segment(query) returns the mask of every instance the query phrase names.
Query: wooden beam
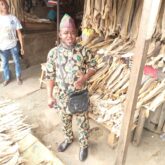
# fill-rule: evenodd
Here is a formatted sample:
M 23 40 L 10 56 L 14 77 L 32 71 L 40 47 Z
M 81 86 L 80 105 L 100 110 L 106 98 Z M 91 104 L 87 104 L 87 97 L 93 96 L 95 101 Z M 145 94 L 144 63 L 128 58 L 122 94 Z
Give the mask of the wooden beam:
M 163 128 L 163 126 L 165 122 L 165 103 L 163 103 L 162 108 L 162 109 L 159 121 L 157 129 L 158 133 L 159 131 L 160 133 Z
M 141 108 L 138 120 L 138 122 L 137 126 L 135 130 L 135 134 L 133 138 L 133 144 L 137 146 L 141 143 L 140 142 L 142 134 L 145 121 L 146 118 L 145 109 Z
M 147 34 L 149 28 L 149 26 L 153 26 L 150 29 L 155 26 L 154 25 L 155 21 L 156 21 L 156 17 L 152 18 L 151 20 L 152 20 L 152 23 L 148 21 L 150 21 L 150 17 L 153 10 L 152 10 L 154 6 L 154 10 L 156 16 L 158 12 L 157 8 L 158 9 L 160 5 L 161 0 L 156 0 L 158 1 L 152 0 L 144 0 L 142 15 L 140 25 L 139 32 L 137 40 L 135 47 L 134 55 L 133 64 L 131 71 L 130 79 L 126 102 L 125 107 L 123 120 L 117 151 L 117 155 L 115 163 L 115 165 L 123 165 L 125 164 L 128 147 L 128 145 L 130 141 L 130 135 L 133 122 L 133 119 L 137 101 L 139 88 L 141 81 L 142 78 L 144 65 L 146 60 L 146 56 L 148 48 L 152 30 L 150 30 L 149 31 L 150 33 Z M 153 19 L 155 19 L 154 21 L 152 19 Z
M 60 19 L 60 0 L 57 0 L 57 45 L 59 45 L 60 41 L 59 37 L 59 33 Z

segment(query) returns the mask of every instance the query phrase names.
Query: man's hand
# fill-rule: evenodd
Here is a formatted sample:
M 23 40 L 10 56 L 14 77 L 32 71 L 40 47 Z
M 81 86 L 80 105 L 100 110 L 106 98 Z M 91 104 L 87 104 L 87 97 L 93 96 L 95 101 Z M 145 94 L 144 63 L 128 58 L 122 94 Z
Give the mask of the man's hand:
M 87 80 L 86 76 L 83 72 L 79 71 L 77 74 L 78 78 L 79 77 L 77 81 L 76 81 L 74 85 L 76 89 L 81 89 L 82 88 L 84 84 Z
M 21 55 L 24 55 L 24 49 L 22 47 L 20 50 Z
M 53 105 L 56 104 L 56 99 L 52 98 L 54 97 L 49 97 L 48 100 L 48 104 L 49 108 L 53 108 Z
M 96 69 L 88 69 L 88 71 L 85 75 L 83 72 L 79 71 L 77 73 L 77 77 L 79 77 L 77 81 L 76 81 L 74 85 L 76 89 L 81 89 L 86 81 L 93 75 L 94 75 L 96 71 L 94 70 Z

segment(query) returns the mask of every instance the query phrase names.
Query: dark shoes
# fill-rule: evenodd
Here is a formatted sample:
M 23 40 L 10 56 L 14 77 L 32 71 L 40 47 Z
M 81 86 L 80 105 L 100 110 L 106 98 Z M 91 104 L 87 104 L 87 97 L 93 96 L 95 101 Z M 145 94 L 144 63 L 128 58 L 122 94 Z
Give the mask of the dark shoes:
M 22 85 L 23 82 L 21 78 L 19 78 L 21 77 L 17 78 L 17 83 L 18 85 Z M 10 82 L 10 80 L 6 80 L 3 82 L 3 86 L 7 86 Z
M 58 147 L 58 149 L 57 147 L 58 152 L 63 152 L 68 148 L 71 143 L 67 143 L 69 142 L 66 140 L 64 140 Z
M 7 86 L 9 84 L 10 80 L 6 80 L 3 82 L 3 86 Z
M 86 148 L 80 148 L 79 156 L 79 160 L 82 161 L 86 160 L 86 159 L 88 155 L 88 147 Z M 71 143 L 67 143 L 69 142 L 66 140 L 64 140 L 58 147 L 58 149 L 57 147 L 58 152 L 63 152 L 69 147 Z
M 17 78 L 17 83 L 18 85 L 22 85 L 23 82 L 21 78 L 19 78 L 21 77 Z
M 80 148 L 79 156 L 79 160 L 82 161 L 86 160 L 86 159 L 88 155 L 88 148 Z

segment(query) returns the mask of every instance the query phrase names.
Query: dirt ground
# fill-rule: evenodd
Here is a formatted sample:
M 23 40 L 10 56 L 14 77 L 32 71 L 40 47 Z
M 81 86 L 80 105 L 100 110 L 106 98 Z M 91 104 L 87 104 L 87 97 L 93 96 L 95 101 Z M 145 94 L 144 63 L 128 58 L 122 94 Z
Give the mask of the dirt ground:
M 58 116 L 58 114 L 55 110 L 47 108 L 47 102 L 46 89 L 39 89 L 39 78 L 41 73 L 40 64 L 29 68 L 23 71 L 23 78 L 24 82 L 22 86 L 18 86 L 14 79 L 8 86 L 4 87 L 0 83 L 0 98 L 8 98 L 13 100 L 20 105 L 22 111 L 26 118 L 26 122 L 32 126 L 32 132 L 35 136 L 39 138 L 42 143 L 48 148 L 67 165 L 82 165 L 80 164 L 89 165 L 113 165 L 115 161 L 116 155 L 116 150 L 111 149 L 108 145 L 107 142 L 108 131 L 90 119 L 91 130 L 93 128 L 97 128 L 95 132 L 95 129 L 90 133 L 89 144 L 89 154 L 88 158 L 84 163 L 80 162 L 78 157 L 79 151 L 79 147 L 77 139 L 78 135 L 74 118 L 73 124 L 73 128 L 75 135 L 75 140 L 71 146 L 63 153 L 58 153 L 56 148 L 59 143 L 63 140 L 63 135 L 61 129 L 61 123 Z M 130 143 L 127 158 L 126 165 L 164 165 L 165 159 L 165 142 L 160 139 L 159 135 L 153 133 L 146 130 L 144 130 L 140 146 L 136 147 Z

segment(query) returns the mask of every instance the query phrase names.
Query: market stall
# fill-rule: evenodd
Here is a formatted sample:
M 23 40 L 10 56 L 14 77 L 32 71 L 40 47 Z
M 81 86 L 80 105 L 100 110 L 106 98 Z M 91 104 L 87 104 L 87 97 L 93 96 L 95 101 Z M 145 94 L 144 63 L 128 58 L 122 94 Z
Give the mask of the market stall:
M 135 45 L 137 44 L 140 24 L 144 0 L 136 1 L 129 0 L 105 1 L 100 1 L 86 0 L 85 3 L 83 20 L 82 25 L 83 40 L 81 44 L 91 50 L 96 55 L 96 59 L 98 63 L 98 71 L 90 80 L 91 105 L 91 112 L 90 116 L 99 123 L 106 127 L 110 131 L 109 142 L 112 147 L 115 145 L 120 135 L 120 130 L 123 117 L 127 112 L 124 108 L 126 104 L 126 98 L 130 80 L 130 76 L 132 69 L 133 62 L 132 62 L 135 55 Z M 164 40 L 164 23 L 165 21 L 163 16 L 165 12 L 165 2 L 161 1 L 161 7 L 157 7 L 159 14 L 155 11 L 156 15 L 149 15 L 154 21 L 153 16 L 154 16 L 157 23 L 151 24 L 150 28 L 146 27 L 152 34 L 151 38 L 148 42 L 148 47 L 146 47 L 145 42 L 139 43 L 139 59 L 141 59 L 140 55 L 146 48 L 147 52 L 147 61 L 144 68 L 143 77 L 139 87 L 140 89 L 138 96 L 134 118 L 132 126 L 132 130 L 139 130 L 139 126 L 143 128 L 145 120 L 152 111 L 156 111 L 159 106 L 163 105 L 164 101 L 165 80 L 164 71 L 165 64 L 164 59 L 165 59 Z M 136 144 L 140 144 L 141 133 L 134 139 Z M 164 119 L 161 126 L 161 133 L 164 123 Z M 134 65 L 138 64 L 138 56 Z M 145 31 L 142 31 L 143 35 L 144 39 Z M 137 122 L 142 118 L 141 123 Z M 143 23 L 143 27 L 145 27 L 145 23 Z M 136 50 L 136 54 L 138 54 L 138 50 Z M 142 67 L 140 71 L 142 71 L 143 65 L 141 65 Z M 139 73 L 135 71 L 135 75 Z

